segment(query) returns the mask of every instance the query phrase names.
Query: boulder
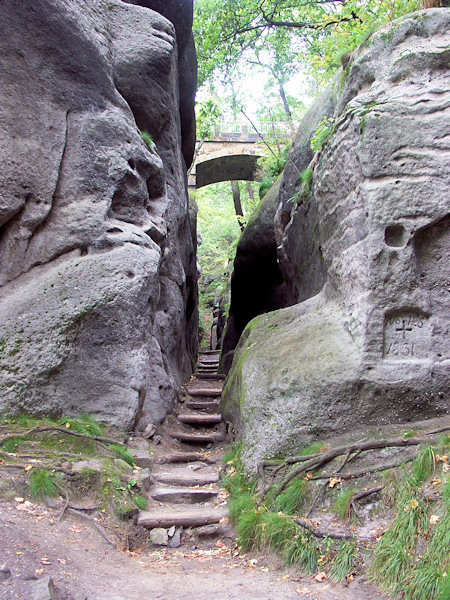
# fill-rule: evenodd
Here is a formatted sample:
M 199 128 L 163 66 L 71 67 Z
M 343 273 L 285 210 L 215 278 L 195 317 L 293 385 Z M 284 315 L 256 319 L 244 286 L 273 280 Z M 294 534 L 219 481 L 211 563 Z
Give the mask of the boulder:
M 449 385 L 448 284 L 450 277 L 448 255 L 450 241 L 448 205 L 449 172 L 447 162 L 450 89 L 448 75 L 450 9 L 439 9 L 417 12 L 380 29 L 355 51 L 345 71 L 337 75 L 341 82 L 328 137 L 310 165 L 312 173 L 308 191 L 293 209 L 288 223 L 280 232 L 280 262 L 289 258 L 294 236 L 303 236 L 304 253 L 294 253 L 295 260 L 309 260 L 307 248 L 316 245 L 324 265 L 318 275 L 324 282 L 318 294 L 315 269 L 291 269 L 291 288 L 304 302 L 254 318 L 243 332 L 222 396 L 224 418 L 234 422 L 239 437 L 244 441 L 244 461 L 248 470 L 254 472 L 260 459 L 277 451 L 293 452 L 313 440 L 375 424 L 398 423 L 444 415 L 448 410 Z M 296 212 L 303 214 L 295 227 Z M 299 164 L 299 172 L 311 155 Z
M 8 149 L 0 164 L 0 358 L 1 412 L 63 413 L 68 415 L 86 412 L 123 428 L 145 428 L 148 423 L 158 423 L 175 405 L 179 385 L 190 375 L 195 352 L 197 322 L 195 253 L 189 221 L 185 162 L 182 158 L 179 107 L 178 53 L 174 25 L 154 10 L 121 2 L 37 0 L 27 12 L 12 0 L 0 4 L 0 94 L 1 146 Z M 139 132 L 149 133 L 144 141 Z

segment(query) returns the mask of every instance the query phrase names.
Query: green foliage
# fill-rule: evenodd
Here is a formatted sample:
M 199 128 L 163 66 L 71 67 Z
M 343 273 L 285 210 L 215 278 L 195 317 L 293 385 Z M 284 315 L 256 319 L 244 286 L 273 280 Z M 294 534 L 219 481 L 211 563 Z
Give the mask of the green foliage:
M 314 538 L 309 532 L 298 532 L 292 539 L 287 541 L 284 548 L 284 556 L 287 564 L 291 566 L 297 566 L 304 569 L 307 573 L 312 574 L 316 571 L 320 554 L 320 546 Z
M 268 511 L 259 511 L 261 515 L 259 527 L 260 529 L 257 536 L 258 542 L 268 548 L 281 552 L 288 541 L 292 539 L 296 535 L 298 528 L 292 519 L 288 518 L 282 514 Z
M 435 451 L 432 447 L 428 446 L 421 451 L 415 460 L 413 464 L 413 469 L 412 471 L 414 479 L 414 485 L 419 486 L 426 480 L 435 469 L 436 465 Z
M 196 109 L 197 139 L 202 140 L 211 138 L 213 134 L 215 125 L 218 121 L 221 115 L 221 111 L 220 104 L 217 98 L 209 97 L 201 101 L 196 103 Z
M 237 221 L 233 205 L 231 187 L 229 182 L 224 182 L 198 189 L 195 194 L 195 199 L 198 205 L 198 229 L 203 241 L 198 248 L 198 258 L 204 276 L 222 277 L 226 266 L 233 258 L 241 231 Z
M 151 135 L 151 134 L 146 131 L 139 131 L 139 134 L 145 143 L 150 151 L 154 151 L 153 150 L 155 146 L 155 143 Z
M 133 497 L 133 501 L 136 506 L 141 510 L 146 510 L 147 506 L 147 498 L 141 495 L 136 495 L 134 496 Z
M 261 525 L 264 512 L 262 509 L 255 508 L 242 513 L 241 514 L 237 521 L 237 531 L 239 544 L 244 551 L 258 546 Z
M 56 487 L 52 479 L 53 475 L 45 468 L 39 468 L 37 469 L 32 469 L 29 476 L 29 483 L 30 493 L 33 498 L 42 499 L 46 496 L 51 497 L 55 497 L 58 492 Z
M 290 142 L 282 147 L 279 152 L 274 154 L 268 153 L 262 158 L 257 161 L 262 171 L 262 176 L 259 188 L 259 194 L 261 199 L 264 196 L 282 172 L 284 168 L 287 159 L 287 155 L 290 147 Z
M 353 540 L 344 540 L 340 545 L 338 550 L 334 558 L 334 560 L 330 570 L 330 578 L 337 582 L 344 581 L 346 577 L 351 571 L 353 566 L 353 562 L 356 556 L 357 550 Z
M 423 500 L 420 488 L 437 469 L 436 456 L 436 448 L 426 446 L 419 454 L 413 463 L 411 471 L 404 474 L 403 478 L 398 484 L 395 507 L 395 516 L 391 525 L 377 546 L 372 567 L 373 576 L 383 585 L 394 592 L 403 594 L 410 600 L 434 600 L 439 597 L 445 584 L 445 578 L 450 566 L 450 557 L 444 549 L 450 546 L 450 502 L 448 489 L 449 483 L 448 474 L 443 485 L 442 498 L 444 516 L 434 515 L 434 520 L 428 518 L 426 505 Z M 426 550 L 415 560 L 415 551 L 419 539 L 425 540 L 430 537 L 430 531 L 435 528 Z
M 258 68 L 274 80 L 275 84 L 285 83 L 303 64 L 318 82 L 322 83 L 330 77 L 340 65 L 342 55 L 355 48 L 367 38 L 371 31 L 385 23 L 421 7 L 421 0 L 352 0 L 332 3 L 328 0 L 305 0 L 301 2 L 264 0 L 197 0 L 194 4 L 194 31 L 199 61 L 199 80 L 200 86 L 206 81 L 214 82 L 219 78 L 235 81 L 245 77 L 247 65 Z
M 352 499 L 356 492 L 356 490 L 351 488 L 352 489 L 342 489 L 339 494 L 336 498 L 332 507 L 332 509 L 342 520 L 348 518 L 350 506 Z
M 122 446 L 118 444 L 112 444 L 111 443 L 110 448 L 114 450 L 119 458 L 126 462 L 130 466 L 134 467 L 134 460 L 132 456 L 128 450 Z
M 299 177 L 299 183 L 303 184 L 304 185 L 309 189 L 312 181 L 313 175 L 313 170 L 311 167 L 307 167 L 306 169 L 302 171 Z
M 298 514 L 304 506 L 309 497 L 308 482 L 302 478 L 296 478 L 291 481 L 283 492 L 274 497 L 273 504 L 275 509 L 289 515 Z
M 312 135 L 310 142 L 311 149 L 314 151 L 319 151 L 330 138 L 334 131 L 334 118 L 328 118 L 325 115 Z
M 91 415 L 84 413 L 78 418 L 72 418 L 62 417 L 57 419 L 53 421 L 56 425 L 63 426 L 70 430 L 73 430 L 87 435 L 100 436 L 104 435 L 104 430 L 95 420 Z
M 4 441 L 1 446 L 4 451 L 6 452 L 15 453 L 19 447 L 23 442 L 22 441 L 19 437 L 12 437 L 9 439 Z

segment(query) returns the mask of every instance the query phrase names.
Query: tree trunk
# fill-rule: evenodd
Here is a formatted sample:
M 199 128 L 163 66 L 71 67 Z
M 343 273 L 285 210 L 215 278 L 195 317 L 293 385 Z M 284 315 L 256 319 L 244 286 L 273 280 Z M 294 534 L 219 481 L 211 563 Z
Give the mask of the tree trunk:
M 244 215 L 241 203 L 239 183 L 236 181 L 231 181 L 232 192 L 233 196 L 233 201 L 236 215 L 241 231 L 244 231 L 245 227 L 243 220 Z
M 254 203 L 254 199 L 255 201 L 253 186 L 252 188 L 251 182 L 248 182 L 247 185 L 247 189 L 249 197 L 252 203 Z

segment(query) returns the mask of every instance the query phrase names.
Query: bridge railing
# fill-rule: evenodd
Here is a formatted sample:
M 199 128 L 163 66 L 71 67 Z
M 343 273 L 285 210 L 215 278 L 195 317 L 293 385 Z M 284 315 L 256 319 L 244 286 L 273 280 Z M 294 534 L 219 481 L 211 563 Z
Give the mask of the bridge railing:
M 223 138 L 230 137 L 234 137 L 237 135 L 245 137 L 248 136 L 258 136 L 254 129 L 249 123 L 245 123 L 238 121 L 222 121 L 216 125 L 214 132 L 215 137 Z M 278 122 L 263 121 L 255 123 L 255 126 L 259 133 L 263 135 L 268 135 L 273 134 L 274 130 L 279 135 L 289 135 L 291 132 L 291 127 L 289 123 L 283 122 Z

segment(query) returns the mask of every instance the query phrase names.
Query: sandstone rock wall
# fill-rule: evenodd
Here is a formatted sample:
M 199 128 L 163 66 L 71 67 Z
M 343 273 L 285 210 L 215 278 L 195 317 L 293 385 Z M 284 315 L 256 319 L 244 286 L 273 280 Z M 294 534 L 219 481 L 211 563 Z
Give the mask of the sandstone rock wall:
M 310 164 L 314 171 L 306 189 L 287 171 L 281 183 L 280 204 L 275 224 L 279 245 L 279 260 L 296 305 L 255 318 L 243 332 L 223 394 L 223 411 L 235 423 L 239 435 L 244 441 L 246 467 L 254 469 L 259 459 L 275 451 L 292 450 L 320 437 L 370 424 L 400 422 L 444 414 L 448 411 L 450 350 L 449 343 L 449 169 L 450 100 L 448 71 L 450 10 L 438 9 L 416 13 L 376 31 L 353 55 L 346 71 L 342 71 L 312 113 L 327 114 L 330 102 L 335 106 L 328 140 Z M 300 148 L 292 152 L 299 173 L 313 157 Z M 286 202 L 296 191 L 298 200 L 286 219 Z M 312 128 L 308 120 L 296 140 L 303 139 Z
M 189 376 L 196 349 L 196 271 L 194 247 L 189 221 L 185 162 L 181 150 L 179 56 L 174 24 L 153 10 L 116 1 L 36 0 L 26 9 L 14 0 L 4 0 L 0 5 L 0 287 L 0 412 L 23 411 L 73 414 L 88 412 L 106 421 L 128 428 L 161 420 L 174 405 L 178 386 Z M 183 83 L 188 105 L 194 91 L 193 80 Z M 139 131 L 148 131 L 153 141 L 145 142 Z

